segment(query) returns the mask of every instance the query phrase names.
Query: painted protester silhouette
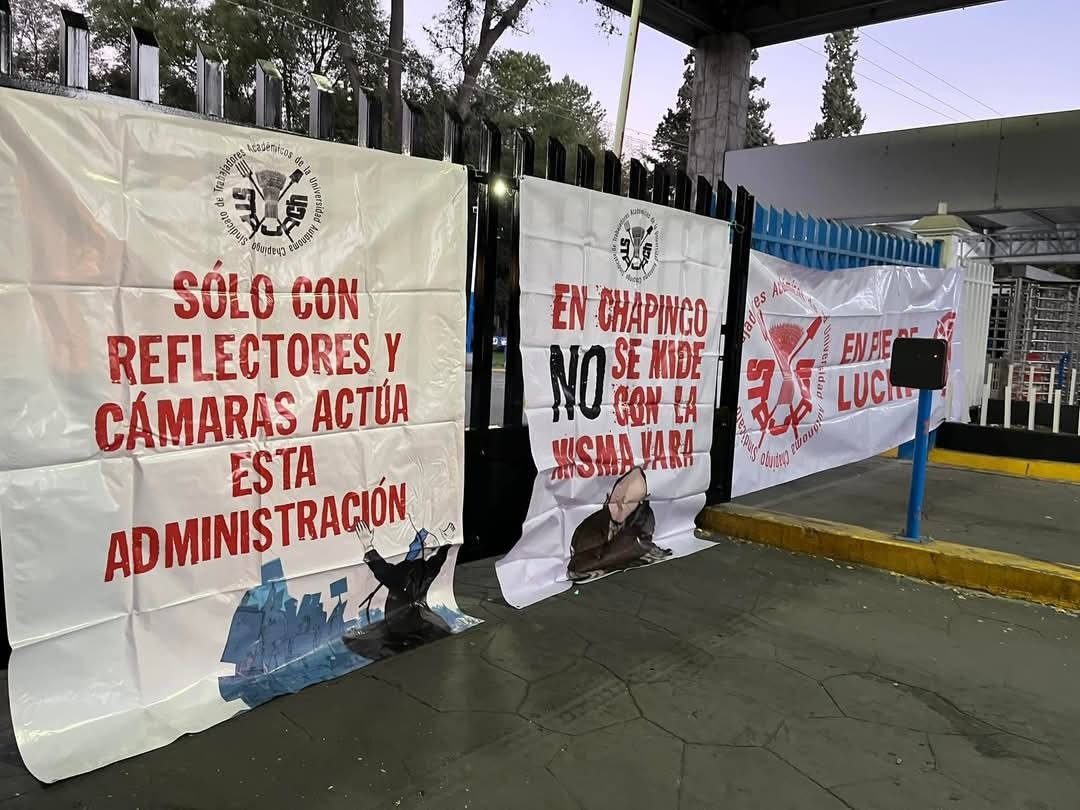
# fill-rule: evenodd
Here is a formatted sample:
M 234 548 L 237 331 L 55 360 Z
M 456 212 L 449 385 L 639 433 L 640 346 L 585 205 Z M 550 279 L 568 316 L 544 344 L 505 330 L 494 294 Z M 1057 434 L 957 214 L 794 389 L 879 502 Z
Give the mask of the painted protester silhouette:
M 671 550 L 659 547 L 653 541 L 655 517 L 648 500 L 648 488 L 644 469 L 636 466 L 616 481 L 602 508 L 584 519 L 574 532 L 571 544 L 571 555 L 567 571 L 568 578 L 573 581 L 586 581 L 612 572 L 653 563 L 671 555 Z
M 380 584 L 360 604 L 360 624 L 344 633 L 343 640 L 349 650 L 370 659 L 379 659 L 451 635 L 450 625 L 427 604 L 428 590 L 441 571 L 451 548 L 448 539 L 442 539 L 423 528 L 417 530 L 404 559 L 396 563 L 387 562 L 374 546 L 374 531 L 363 521 L 354 528 L 365 550 L 364 561 Z M 371 602 L 383 587 L 387 593 L 382 617 L 371 622 Z M 455 532 L 452 522 L 442 533 L 449 536 Z

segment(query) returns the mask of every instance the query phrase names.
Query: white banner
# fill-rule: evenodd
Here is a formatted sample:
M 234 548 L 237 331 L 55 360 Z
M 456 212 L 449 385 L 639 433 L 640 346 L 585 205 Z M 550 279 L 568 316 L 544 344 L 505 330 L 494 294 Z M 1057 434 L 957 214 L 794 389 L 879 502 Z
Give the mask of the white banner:
M 160 746 L 269 699 L 470 625 L 453 601 L 452 580 L 462 513 L 466 227 L 465 168 L 126 107 L 0 89 L 0 238 L 8 254 L 0 267 L 0 403 L 0 530 L 11 657 L 9 679 L 13 729 L 26 765 L 41 781 L 54 781 Z
M 725 222 L 659 206 L 526 177 L 521 187 L 521 343 L 526 411 L 533 457 L 538 471 L 522 538 L 496 568 L 507 602 L 520 608 L 580 582 L 694 551 L 707 545 L 692 535 L 710 478 L 710 454 L 721 320 L 726 309 L 730 257 L 729 228 Z
M 889 368 L 893 341 L 903 337 L 944 338 L 950 342 L 949 388 L 959 393 L 952 405 L 958 417 L 964 410 L 961 333 L 956 325 L 962 280 L 961 271 L 919 267 L 869 267 L 828 272 L 804 268 L 755 251 L 751 253 L 738 414 L 733 493 L 738 496 L 876 455 L 914 438 L 918 392 L 889 385 Z M 948 391 L 935 393 L 932 425 L 945 420 Z

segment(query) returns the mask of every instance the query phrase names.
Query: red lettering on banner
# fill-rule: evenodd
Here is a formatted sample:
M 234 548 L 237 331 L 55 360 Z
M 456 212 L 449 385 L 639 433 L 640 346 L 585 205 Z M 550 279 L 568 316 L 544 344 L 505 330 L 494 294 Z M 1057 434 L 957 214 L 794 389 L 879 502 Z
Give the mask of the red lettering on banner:
M 359 281 L 355 278 L 348 279 L 344 278 L 334 279 L 323 277 L 313 281 L 309 277 L 300 276 L 295 281 L 292 287 L 293 314 L 302 321 L 314 318 L 321 320 L 359 318 Z
M 565 283 L 556 283 L 553 289 L 552 312 L 552 330 L 578 330 L 584 328 L 587 296 L 587 287 L 583 285 L 572 285 Z M 565 317 L 569 309 L 569 318 Z M 567 303 L 567 294 L 570 299 Z
M 619 475 L 633 468 L 633 453 L 629 436 L 623 433 L 593 436 L 561 437 L 552 440 L 552 450 L 555 462 L 552 472 L 552 480 L 560 480 L 574 477 L 587 478 L 597 475 L 604 476 Z
M 640 348 L 642 344 L 641 338 L 636 337 L 628 338 L 621 336 L 616 339 L 614 348 L 615 356 L 615 361 L 612 368 L 612 379 L 640 379 L 640 373 L 638 368 L 640 361 Z

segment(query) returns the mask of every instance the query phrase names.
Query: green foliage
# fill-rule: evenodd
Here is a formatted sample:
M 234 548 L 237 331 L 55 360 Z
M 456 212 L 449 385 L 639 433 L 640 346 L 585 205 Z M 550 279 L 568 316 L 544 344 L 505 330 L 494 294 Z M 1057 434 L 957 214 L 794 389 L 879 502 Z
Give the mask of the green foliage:
M 195 42 L 200 42 L 218 51 L 225 61 L 226 118 L 239 121 L 253 121 L 255 60 L 271 57 L 282 71 L 285 129 L 307 131 L 308 77 L 312 71 L 328 76 L 335 88 L 338 138 L 354 141 L 356 130 L 356 87 L 362 86 L 382 87 L 385 68 L 386 21 L 377 0 L 275 0 L 276 10 L 270 14 L 266 5 L 253 0 L 138 0 L 88 0 L 86 8 L 94 50 L 90 77 L 93 89 L 121 95 L 130 93 L 129 28 L 132 23 L 153 31 L 159 43 L 161 102 L 168 106 L 192 109 L 195 98 Z
M 652 145 L 653 153 L 651 160 L 671 171 L 686 169 L 688 146 L 691 124 L 692 98 L 695 63 L 695 54 L 692 49 L 684 59 L 683 83 L 678 90 L 675 107 L 667 110 L 658 125 L 654 134 Z
M 828 60 L 826 80 L 823 85 L 822 120 L 811 130 L 810 139 L 815 140 L 857 135 L 861 132 L 866 120 L 866 116 L 857 102 L 854 94 L 857 87 L 854 76 L 854 68 L 858 54 L 856 47 L 858 36 L 854 30 L 846 29 L 827 36 L 825 42 L 826 56 Z
M 238 122 L 254 121 L 255 62 L 270 58 L 282 72 L 285 129 L 307 132 L 309 72 L 326 75 L 335 88 L 336 139 L 355 143 L 359 88 L 370 88 L 381 97 L 387 88 L 389 27 L 382 0 L 275 0 L 272 7 L 262 0 L 86 0 L 84 8 L 92 31 L 91 87 L 97 91 L 126 96 L 130 93 L 129 41 L 131 24 L 153 31 L 159 43 L 161 104 L 189 110 L 195 106 L 195 45 L 200 42 L 208 54 L 217 53 L 225 63 L 225 118 Z M 426 155 L 442 154 L 443 110 L 455 106 L 466 117 L 489 117 L 505 130 L 504 144 L 510 145 L 512 127 L 527 126 L 535 132 L 540 169 L 549 135 L 560 138 L 568 146 L 583 142 L 598 152 L 605 143 L 603 128 L 605 112 L 587 87 L 567 76 L 553 81 L 548 65 L 534 54 L 492 50 L 500 35 L 522 24 L 528 0 L 446 0 L 445 11 L 434 19 L 429 33 L 435 54 L 427 57 L 406 40 L 402 49 L 403 93 L 423 109 L 422 136 Z M 13 53 L 15 72 L 28 77 L 56 81 L 58 71 L 58 13 L 52 0 L 21 0 L 13 5 Z M 389 148 L 390 103 L 384 104 L 384 130 Z M 476 72 L 468 89 L 466 70 Z
M 12 54 L 14 73 L 27 78 L 55 82 L 58 78 L 59 42 L 58 37 L 59 15 L 51 0 L 22 0 L 11 4 Z
M 751 74 L 749 82 L 749 92 L 750 96 L 748 104 L 746 139 L 745 144 L 746 148 L 752 148 L 771 145 L 775 145 L 775 137 L 771 126 L 766 119 L 766 114 L 771 104 L 759 94 L 764 88 L 766 80 Z M 751 66 L 760 56 L 755 48 L 751 54 Z
M 606 112 L 586 86 L 567 76 L 553 82 L 549 65 L 536 54 L 511 50 L 494 51 L 480 79 L 477 100 L 473 106 L 473 117 L 489 119 L 504 131 L 504 144 L 508 144 L 512 129 L 517 127 L 530 128 L 537 146 L 537 171 L 542 169 L 549 137 L 556 137 L 569 149 L 577 144 L 587 145 L 598 159 L 607 142 L 603 127 Z M 568 163 L 572 165 L 573 153 L 568 151 Z

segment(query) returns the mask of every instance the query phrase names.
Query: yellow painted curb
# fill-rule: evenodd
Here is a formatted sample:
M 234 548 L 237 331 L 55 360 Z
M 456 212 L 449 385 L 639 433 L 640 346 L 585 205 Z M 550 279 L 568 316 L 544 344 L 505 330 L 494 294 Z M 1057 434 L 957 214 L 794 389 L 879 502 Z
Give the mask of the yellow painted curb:
M 941 541 L 919 544 L 906 542 L 883 533 L 856 526 L 730 505 L 706 508 L 698 518 L 699 525 L 710 531 L 810 555 L 863 564 L 931 581 L 1080 611 L 1080 569 L 1043 562 L 1011 554 Z
M 1011 458 L 978 454 L 936 448 L 930 452 L 930 461 L 936 464 L 997 473 L 1034 479 L 1080 483 L 1080 464 Z
M 936 464 L 1018 477 L 1059 482 L 1080 483 L 1080 464 L 1039 460 L 1032 460 L 1010 457 L 971 453 L 938 448 L 930 450 L 929 461 Z M 879 454 L 885 458 L 898 458 L 898 449 L 894 448 Z

